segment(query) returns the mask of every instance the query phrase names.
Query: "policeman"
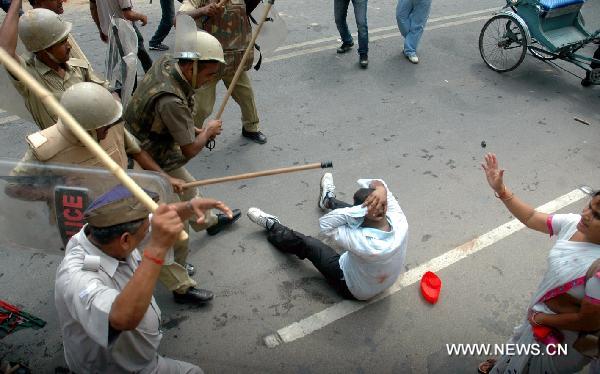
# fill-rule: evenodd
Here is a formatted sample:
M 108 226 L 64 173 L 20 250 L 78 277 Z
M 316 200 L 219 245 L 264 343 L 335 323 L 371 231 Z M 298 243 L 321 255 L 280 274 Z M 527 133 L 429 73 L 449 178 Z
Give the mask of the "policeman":
M 82 82 L 69 87 L 61 97 L 61 103 L 70 114 L 97 140 L 112 159 L 124 169 L 128 168 L 128 155 L 144 169 L 157 172 L 162 174 L 169 180 L 176 191 L 180 191 L 184 181 L 170 176 L 161 169 L 148 153 L 141 149 L 136 139 L 124 127 L 121 104 L 103 87 L 94 83 Z M 22 161 L 37 161 L 51 163 L 73 164 L 91 167 L 102 167 L 101 161 L 59 120 L 55 125 L 27 136 L 26 140 L 29 147 Z
M 192 114 L 194 106 L 194 90 L 214 77 L 219 68 L 219 64 L 224 62 L 222 49 L 218 41 L 206 32 L 200 32 L 193 29 L 191 33 L 183 33 L 184 26 L 178 21 L 175 56 L 164 54 L 147 73 L 135 92 L 125 111 L 124 115 L 128 128 L 135 137 L 140 140 L 142 146 L 170 176 L 189 182 L 196 180 L 183 166 L 204 148 L 207 142 L 221 133 L 221 121 L 210 120 L 203 129 L 196 129 Z M 185 250 L 175 250 L 175 263 L 164 267 L 164 272 L 170 272 L 170 276 L 161 276 L 161 280 L 174 294 L 175 302 L 200 302 L 212 299 L 213 295 L 210 291 L 196 289 L 184 270 L 187 256 L 187 240 Z M 208 211 L 204 223 L 190 222 L 195 231 L 206 230 L 209 235 L 215 235 L 228 225 L 236 221 L 241 215 L 240 209 L 235 209 L 232 218 Z M 179 194 L 181 201 L 190 200 L 200 194 L 196 188 L 190 188 Z
M 218 79 L 207 84 L 196 97 L 197 110 L 195 118 L 197 126 L 201 127 L 204 121 L 213 110 L 216 98 L 216 85 L 221 79 L 227 88 L 229 87 L 246 49 L 252 38 L 252 30 L 246 10 L 245 0 L 228 0 L 223 8 L 217 5 L 213 0 L 185 0 L 178 11 L 189 15 L 194 18 L 198 27 L 205 30 L 218 39 L 223 46 L 226 64 L 220 67 L 217 77 Z M 232 92 L 232 96 L 239 106 L 242 114 L 242 136 L 260 144 L 267 143 L 267 137 L 260 131 L 259 122 L 251 81 L 246 71 L 252 67 L 252 58 L 248 58 L 237 83 Z
M 71 23 L 63 21 L 57 14 L 50 10 L 41 8 L 29 10 L 19 19 L 18 12 L 21 5 L 21 0 L 14 0 L 0 28 L 0 45 L 34 77 L 59 100 L 61 96 L 68 87 L 80 82 L 93 82 L 108 88 L 108 81 L 101 79 L 94 74 L 89 64 L 82 60 L 70 57 L 71 47 L 68 40 L 71 29 Z M 14 86 L 23 97 L 26 106 L 38 126 L 43 129 L 55 124 L 57 120 L 57 115 L 47 108 L 42 101 L 21 82 L 12 77 Z M 17 35 L 17 28 L 19 37 L 30 53 L 19 57 L 16 53 Z
M 153 296 L 153 292 L 168 250 L 175 242 L 183 227 L 182 220 L 186 220 L 195 214 L 201 222 L 207 209 L 218 209 L 230 217 L 232 211 L 222 202 L 209 199 L 199 199 L 167 205 L 160 205 L 149 220 L 147 209 L 122 186 L 117 186 L 95 200 L 85 212 L 86 225 L 69 242 L 65 251 L 65 256 L 58 268 L 55 283 L 55 303 L 61 328 L 66 363 L 73 373 L 176 373 L 199 374 L 203 371 L 195 365 L 162 357 L 157 353 L 162 336 L 161 326 L 161 312 Z M 136 247 L 145 241 L 143 256 Z
M 64 12 L 63 4 L 64 0 L 29 0 L 29 2 L 33 8 L 41 8 L 50 10 L 59 15 L 62 15 Z M 71 58 L 75 58 L 83 60 L 89 64 L 89 61 L 77 43 L 75 39 L 71 33 L 68 37 L 68 42 L 71 47 L 70 56 Z

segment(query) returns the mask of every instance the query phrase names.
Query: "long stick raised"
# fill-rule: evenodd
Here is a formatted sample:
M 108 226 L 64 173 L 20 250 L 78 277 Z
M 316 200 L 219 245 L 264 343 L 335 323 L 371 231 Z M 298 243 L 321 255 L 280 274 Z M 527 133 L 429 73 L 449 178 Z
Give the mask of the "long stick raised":
M 61 120 L 74 134 L 102 163 L 138 200 L 152 212 L 156 210 L 158 205 L 129 175 L 121 168 L 81 126 L 64 107 L 63 108 L 51 93 L 47 90 L 37 81 L 1 47 L 0 50 L 0 63 L 6 67 L 9 72 L 25 85 L 52 111 L 57 114 Z M 179 239 L 184 241 L 189 236 L 182 230 Z
M 333 167 L 332 161 L 325 161 L 320 163 L 314 163 L 298 166 L 282 168 L 273 169 L 256 172 L 247 173 L 218 178 L 200 180 L 184 184 L 183 189 L 187 188 L 206 185 L 215 184 L 226 182 L 253 178 L 278 174 L 288 173 L 312 169 L 325 168 Z

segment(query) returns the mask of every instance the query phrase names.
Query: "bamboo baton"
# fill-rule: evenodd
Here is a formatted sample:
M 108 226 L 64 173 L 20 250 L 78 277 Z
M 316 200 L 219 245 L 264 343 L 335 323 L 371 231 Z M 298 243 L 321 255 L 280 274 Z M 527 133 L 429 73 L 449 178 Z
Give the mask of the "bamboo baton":
M 253 50 L 255 43 L 264 23 L 266 20 L 273 4 L 274 4 L 275 0 L 268 0 L 263 12 L 263 14 L 257 27 L 252 36 L 252 38 L 246 49 L 233 78 L 223 99 L 215 119 L 220 120 L 223 113 L 226 105 L 235 87 L 244 68 L 246 62 Z M 212 139 L 208 142 L 207 146 L 211 151 L 214 147 L 214 139 Z
M 314 163 L 291 167 L 273 169 L 256 172 L 247 173 L 218 178 L 200 180 L 183 184 L 184 189 L 192 187 L 207 185 L 239 180 L 248 179 L 265 176 L 287 173 L 312 169 L 325 168 L 329 168 L 333 167 L 332 161 L 325 161 L 320 163 Z
M 102 163 L 138 200 L 152 212 L 156 210 L 158 205 L 129 175 L 113 160 L 108 155 L 100 146 L 60 104 L 54 97 L 2 48 L 0 48 L 0 63 L 6 67 L 9 72 L 25 85 L 52 111 L 57 114 L 61 120 L 74 134 Z M 179 236 L 180 241 L 189 238 L 186 232 L 182 231 Z

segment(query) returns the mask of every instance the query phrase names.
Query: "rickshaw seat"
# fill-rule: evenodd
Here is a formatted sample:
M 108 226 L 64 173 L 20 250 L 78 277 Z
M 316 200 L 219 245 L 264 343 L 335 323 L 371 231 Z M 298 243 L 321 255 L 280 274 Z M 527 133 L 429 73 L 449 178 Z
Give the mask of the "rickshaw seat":
M 549 11 L 573 5 L 580 4 L 584 4 L 586 0 L 539 0 L 539 4 L 545 11 Z

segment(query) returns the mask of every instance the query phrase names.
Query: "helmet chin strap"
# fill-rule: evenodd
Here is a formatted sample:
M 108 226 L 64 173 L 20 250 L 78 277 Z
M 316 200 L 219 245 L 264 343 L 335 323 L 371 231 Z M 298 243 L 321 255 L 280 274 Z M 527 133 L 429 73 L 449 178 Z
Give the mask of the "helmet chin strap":
M 47 50 L 43 50 L 43 52 L 47 55 L 50 60 L 58 65 L 62 64 L 60 63 L 52 53 Z
M 192 86 L 195 90 L 196 89 L 200 87 L 197 85 L 198 65 L 198 61 L 194 61 L 193 64 L 192 84 Z

